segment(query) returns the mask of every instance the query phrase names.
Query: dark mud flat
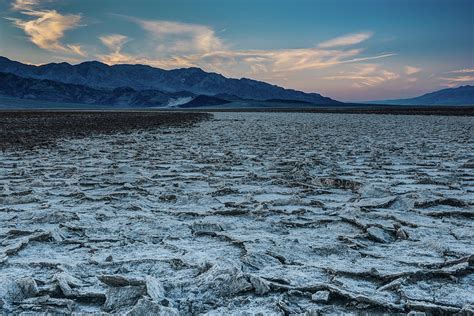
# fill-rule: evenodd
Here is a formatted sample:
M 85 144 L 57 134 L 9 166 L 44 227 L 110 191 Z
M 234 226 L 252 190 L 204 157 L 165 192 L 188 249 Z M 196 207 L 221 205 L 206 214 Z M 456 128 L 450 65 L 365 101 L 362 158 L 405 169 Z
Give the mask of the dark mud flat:
M 323 113 L 346 114 L 377 114 L 400 115 L 420 115 L 443 116 L 474 116 L 474 106 L 422 106 L 416 107 L 394 106 L 369 106 L 351 105 L 349 104 L 343 107 L 324 107 L 326 106 L 307 108 L 251 108 L 221 109 L 209 108 L 214 112 L 278 112 L 301 113 Z
M 209 113 L 159 112 L 125 112 L 71 111 L 2 111 L 0 115 L 0 150 L 19 148 L 30 148 L 52 144 L 56 139 L 66 137 L 84 137 L 93 134 L 107 134 L 137 130 L 143 130 L 166 126 L 184 127 L 212 117 Z

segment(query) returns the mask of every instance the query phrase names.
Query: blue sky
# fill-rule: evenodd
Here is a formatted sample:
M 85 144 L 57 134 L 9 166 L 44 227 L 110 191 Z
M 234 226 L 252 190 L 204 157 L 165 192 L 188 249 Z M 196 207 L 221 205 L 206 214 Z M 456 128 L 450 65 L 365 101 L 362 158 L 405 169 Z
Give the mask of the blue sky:
M 12 59 L 34 64 L 63 61 L 77 63 L 88 60 L 99 60 L 108 64 L 125 63 L 142 63 L 168 69 L 194 66 L 236 78 L 247 77 L 309 92 L 315 92 L 344 101 L 355 101 L 409 97 L 439 89 L 474 83 L 474 1 L 470 0 L 222 0 L 24 0 L 10 1 L 0 0 L 0 54 Z

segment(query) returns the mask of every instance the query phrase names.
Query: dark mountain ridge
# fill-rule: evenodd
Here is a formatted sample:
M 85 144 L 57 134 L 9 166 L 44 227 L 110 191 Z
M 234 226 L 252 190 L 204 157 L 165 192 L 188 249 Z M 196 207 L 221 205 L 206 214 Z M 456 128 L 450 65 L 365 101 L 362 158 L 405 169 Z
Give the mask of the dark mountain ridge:
M 129 87 L 122 87 L 111 90 L 105 89 L 97 89 L 82 85 L 65 83 L 44 79 L 39 79 L 25 78 L 9 73 L 0 73 L 0 96 L 10 97 L 20 99 L 35 100 L 93 105 L 120 106 L 129 107 L 161 107 L 165 106 L 180 99 L 187 100 L 184 104 L 196 96 L 187 92 L 166 93 L 158 90 L 146 90 L 138 91 Z
M 231 95 L 241 99 L 258 100 L 266 100 L 273 99 L 303 101 L 315 104 L 324 104 L 329 105 L 342 103 L 315 93 L 307 93 L 291 89 L 287 89 L 263 82 L 245 78 L 239 79 L 227 78 L 219 74 L 206 72 L 199 68 L 185 68 L 170 70 L 165 70 L 145 65 L 136 65 L 122 64 L 110 66 L 96 61 L 86 62 L 75 65 L 64 63 L 52 63 L 39 66 L 23 64 L 0 56 L 0 72 L 11 73 L 21 77 L 37 79 L 45 79 L 70 84 L 82 85 L 97 89 L 113 89 L 123 87 L 129 87 L 137 91 L 146 90 L 157 90 L 169 93 L 184 91 L 199 95 Z

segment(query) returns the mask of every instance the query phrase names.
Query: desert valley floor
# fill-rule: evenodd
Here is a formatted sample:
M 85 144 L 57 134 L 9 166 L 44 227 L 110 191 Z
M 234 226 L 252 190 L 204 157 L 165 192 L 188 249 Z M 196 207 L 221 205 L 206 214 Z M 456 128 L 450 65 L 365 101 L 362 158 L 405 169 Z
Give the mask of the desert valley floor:
M 296 113 L 214 113 L 212 118 L 181 127 L 162 126 L 155 129 L 58 139 L 54 146 L 0 151 L 0 313 L 43 312 L 66 313 L 79 312 L 126 313 L 130 315 L 216 315 L 245 314 L 277 315 L 352 312 L 393 312 L 474 313 L 474 124 L 471 117 Z

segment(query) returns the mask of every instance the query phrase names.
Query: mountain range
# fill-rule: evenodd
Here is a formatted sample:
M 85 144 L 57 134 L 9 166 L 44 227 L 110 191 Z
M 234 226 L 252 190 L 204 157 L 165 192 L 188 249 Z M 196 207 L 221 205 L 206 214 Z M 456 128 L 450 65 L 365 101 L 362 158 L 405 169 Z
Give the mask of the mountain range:
M 121 94 L 125 92 L 133 94 L 139 92 L 133 99 L 149 98 L 155 100 L 160 99 L 160 105 L 163 105 L 162 95 L 182 94 L 186 93 L 190 96 L 197 96 L 201 95 L 210 96 L 221 99 L 219 96 L 229 96 L 224 99 L 266 100 L 273 99 L 303 101 L 318 105 L 333 105 L 342 103 L 332 99 L 324 97 L 317 93 L 309 93 L 288 89 L 262 82 L 245 78 L 239 79 L 227 78 L 219 74 L 206 72 L 199 68 L 186 68 L 171 70 L 165 70 L 144 65 L 133 65 L 123 64 L 110 66 L 96 61 L 86 62 L 75 65 L 64 63 L 52 63 L 39 66 L 23 64 L 0 56 L 0 72 L 13 74 L 19 77 L 40 80 L 50 80 L 43 83 L 53 85 L 53 82 L 71 85 L 74 91 L 73 95 L 79 99 L 88 99 L 89 92 L 95 97 L 104 91 Z M 76 94 L 77 90 L 82 90 L 87 95 L 81 97 Z M 99 100 L 105 100 L 104 96 L 100 96 Z
M 405 99 L 386 100 L 376 101 L 371 101 L 367 103 L 375 104 L 398 105 L 474 105 L 474 86 L 466 85 L 455 88 L 449 88 L 425 94 L 417 97 Z
M 164 107 L 177 106 L 201 99 L 189 92 L 171 92 L 167 93 L 156 90 L 146 90 L 138 91 L 128 87 L 116 88 L 112 90 L 91 88 L 87 86 L 74 84 L 69 84 L 56 81 L 27 78 L 20 77 L 10 73 L 0 73 L 0 96 L 15 98 L 20 99 L 48 101 L 66 103 L 75 103 L 89 105 L 99 105 L 129 107 Z M 214 97 L 208 97 L 211 104 L 223 104 L 229 101 Z M 198 104 L 196 101 L 192 104 Z
M 259 81 L 244 78 L 240 79 L 227 78 L 219 74 L 206 72 L 198 68 L 184 68 L 172 70 L 165 70 L 144 65 L 130 65 L 126 64 L 110 66 L 96 61 L 86 62 L 75 65 L 64 63 L 52 63 L 39 66 L 25 64 L 0 56 L 0 97 L 20 99 L 101 106 L 140 107 L 176 107 L 189 108 L 207 106 L 244 107 L 309 107 L 317 105 L 332 106 L 337 105 L 342 106 L 344 103 L 322 96 L 317 93 L 308 93 L 284 88 Z M 413 98 L 407 99 L 372 101 L 363 103 L 385 105 L 474 105 L 474 86 L 462 86 L 457 88 L 444 89 Z

